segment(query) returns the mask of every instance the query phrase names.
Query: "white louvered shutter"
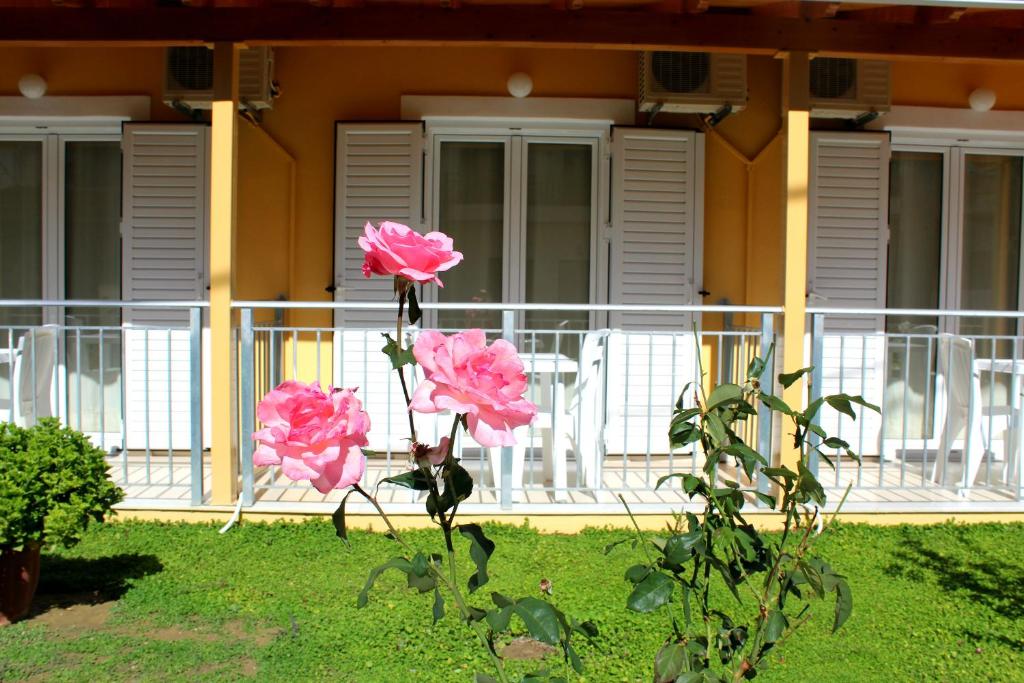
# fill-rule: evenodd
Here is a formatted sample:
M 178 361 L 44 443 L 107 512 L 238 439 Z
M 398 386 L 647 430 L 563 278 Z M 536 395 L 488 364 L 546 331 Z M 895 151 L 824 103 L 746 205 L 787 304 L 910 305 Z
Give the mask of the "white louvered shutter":
M 207 125 L 138 123 L 124 125 L 122 148 L 122 287 L 125 300 L 148 301 L 198 301 L 207 298 L 206 279 L 208 208 L 209 129 Z M 145 450 L 188 449 L 191 429 L 191 381 L 189 355 L 188 311 L 139 308 L 125 311 L 124 377 L 126 396 L 125 412 L 127 448 Z
M 356 242 L 368 221 L 376 224 L 383 220 L 399 222 L 419 230 L 422 222 L 423 126 L 419 123 L 381 123 L 367 124 L 343 123 L 337 125 L 336 209 L 335 228 L 336 250 L 336 268 L 335 297 L 336 301 L 387 302 L 394 299 L 392 282 L 388 278 L 377 276 L 365 278 L 362 272 L 363 252 Z M 393 322 L 394 314 L 368 311 L 350 311 L 338 314 L 336 322 L 340 327 L 374 327 Z
M 356 387 L 374 426 L 370 434 L 370 448 L 379 451 L 408 451 L 407 412 L 399 382 L 381 348 L 384 344 L 381 334 L 387 331 L 394 336 L 397 308 L 391 279 L 383 276 L 363 277 L 364 253 L 357 243 L 367 222 L 395 221 L 422 231 L 423 128 L 421 123 L 344 123 L 337 126 L 336 147 L 335 277 L 335 301 L 393 303 L 394 308 L 386 311 L 355 310 L 338 312 L 335 317 L 337 330 L 334 336 L 334 381 L 337 386 Z M 424 432 L 423 439 L 432 437 Z
M 812 133 L 809 189 L 808 302 L 810 306 L 843 308 L 880 309 L 885 307 L 888 245 L 889 141 L 887 134 L 859 132 Z M 823 340 L 822 391 L 824 395 L 839 393 L 858 394 L 877 405 L 883 404 L 885 380 L 885 357 L 884 316 L 844 315 L 829 314 L 825 318 L 825 335 Z M 881 420 L 875 412 L 863 411 L 856 423 L 846 419 L 839 420 L 834 411 L 826 411 L 822 417 L 824 430 L 847 441 L 857 453 L 878 454 Z
M 698 291 L 702 257 L 703 137 L 691 131 L 638 128 L 614 128 L 612 138 L 612 249 L 610 261 L 610 302 L 614 304 L 655 305 L 685 305 L 699 303 Z M 697 377 L 694 331 L 695 316 L 686 314 L 631 312 L 614 312 L 609 319 L 614 329 L 609 341 L 609 393 L 605 446 L 610 453 L 668 453 L 667 428 L 673 406 L 682 388 Z
M 881 133 L 812 133 L 811 142 L 811 176 L 809 192 L 809 259 L 808 278 L 809 306 L 857 308 L 883 308 L 885 304 L 888 231 L 888 199 L 889 143 L 887 134 Z M 882 330 L 882 317 L 851 316 L 828 316 L 826 329 L 868 332 Z

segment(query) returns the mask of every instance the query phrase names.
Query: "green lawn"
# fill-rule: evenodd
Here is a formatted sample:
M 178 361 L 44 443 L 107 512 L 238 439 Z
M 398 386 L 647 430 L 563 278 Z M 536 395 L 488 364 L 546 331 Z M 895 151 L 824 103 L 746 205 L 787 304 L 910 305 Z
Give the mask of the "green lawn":
M 356 610 L 356 596 L 370 568 L 396 554 L 393 542 L 376 534 L 352 532 L 350 550 L 342 546 L 328 520 L 299 524 L 244 524 L 223 535 L 208 525 L 121 523 L 94 528 L 77 549 L 45 557 L 38 603 L 64 605 L 0 631 L 0 680 L 147 680 L 323 680 L 352 682 L 465 681 L 487 666 L 453 613 L 431 627 L 431 595 L 410 594 L 398 573 L 385 574 L 371 594 L 368 608 Z M 928 527 L 839 526 L 818 547 L 837 569 L 851 578 L 855 604 L 853 616 L 839 634 L 829 636 L 830 606 L 821 605 L 811 623 L 788 643 L 783 655 L 759 681 L 1024 681 L 1024 524 Z M 594 620 L 602 633 L 595 643 L 579 642 L 588 681 L 651 681 L 651 658 L 667 628 L 665 614 L 639 615 L 626 612 L 624 571 L 638 556 L 625 544 L 606 557 L 602 547 L 626 534 L 617 530 L 589 530 L 574 536 L 544 535 L 527 528 L 492 526 L 486 531 L 499 545 L 490 565 L 492 580 L 475 600 L 480 604 L 490 588 L 513 596 L 535 595 L 540 577 L 551 578 L 557 603 L 570 614 Z M 409 532 L 413 543 L 436 550 L 435 531 Z

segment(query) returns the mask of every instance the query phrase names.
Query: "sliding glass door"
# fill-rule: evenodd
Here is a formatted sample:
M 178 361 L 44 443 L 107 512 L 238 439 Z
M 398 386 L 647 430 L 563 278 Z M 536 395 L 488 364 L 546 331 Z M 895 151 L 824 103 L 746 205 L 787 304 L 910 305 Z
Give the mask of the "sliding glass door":
M 887 277 L 887 308 L 1013 311 L 1021 310 L 1021 261 L 1022 193 L 1024 186 L 1024 157 L 1021 152 L 949 146 L 911 146 L 894 148 L 890 167 L 889 238 Z M 1020 333 L 1018 321 L 1009 318 L 909 316 L 891 315 L 886 318 L 886 330 L 889 334 L 885 421 L 886 434 L 904 435 L 911 439 L 928 439 L 934 433 L 934 398 L 930 392 L 937 366 L 937 333 L 950 333 L 971 339 L 975 358 L 1008 358 L 1021 353 L 1011 338 Z M 981 374 L 983 404 L 1003 405 L 1009 400 L 1009 377 L 990 372 Z
M 0 136 L 0 299 L 68 299 L 117 300 L 121 298 L 121 255 L 120 232 L 121 158 L 119 136 L 32 134 Z M 106 433 L 112 438 L 121 431 L 121 374 L 120 312 L 115 308 L 76 307 L 42 308 L 0 308 L 0 393 L 0 402 L 11 396 L 11 378 L 18 342 L 28 328 L 48 324 L 66 324 L 58 351 L 58 380 L 51 408 L 69 425 L 95 436 Z
M 432 225 L 452 236 L 466 260 L 443 277 L 445 287 L 436 291 L 440 302 L 592 303 L 597 289 L 594 262 L 597 215 L 597 139 L 517 135 L 442 135 L 433 136 Z M 593 323 L 589 312 L 538 311 L 519 316 L 519 324 L 533 330 L 587 330 Z M 459 310 L 438 312 L 437 321 L 441 328 L 481 327 L 497 331 L 501 323 L 498 313 Z M 551 339 L 554 335 L 537 335 L 538 340 Z

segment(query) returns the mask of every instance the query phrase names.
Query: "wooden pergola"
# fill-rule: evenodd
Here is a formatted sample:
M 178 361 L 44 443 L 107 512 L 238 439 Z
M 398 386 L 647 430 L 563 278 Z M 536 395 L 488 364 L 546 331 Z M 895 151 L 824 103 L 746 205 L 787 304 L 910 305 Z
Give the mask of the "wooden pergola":
M 58 45 L 62 44 L 137 45 L 242 42 L 252 44 L 301 45 L 365 44 L 531 46 L 615 49 L 738 51 L 756 55 L 795 51 L 834 56 L 1009 60 L 1024 59 L 1024 5 L 1014 0 L 921 0 L 917 5 L 809 0 L 538 0 L 424 0 L 417 2 L 382 0 L 0 0 L 0 43 Z

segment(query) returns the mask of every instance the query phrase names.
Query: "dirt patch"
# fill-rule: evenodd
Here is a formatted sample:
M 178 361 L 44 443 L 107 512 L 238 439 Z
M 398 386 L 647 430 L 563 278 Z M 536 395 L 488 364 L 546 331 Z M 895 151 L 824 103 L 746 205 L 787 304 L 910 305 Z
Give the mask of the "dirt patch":
M 47 596 L 47 600 L 39 600 L 33 607 L 33 614 L 29 618 L 31 623 L 44 625 L 52 629 L 63 631 L 97 630 L 105 627 L 110 617 L 110 613 L 115 602 L 111 601 L 92 603 L 73 598 L 69 596 L 62 600 L 57 596 Z
M 553 647 L 537 640 L 530 638 L 517 638 L 504 647 L 501 652 L 501 656 L 506 659 L 517 660 L 540 660 L 558 651 Z
M 282 629 L 274 628 L 247 628 L 246 624 L 239 620 L 235 620 L 225 623 L 222 633 L 238 640 L 244 640 L 249 641 L 259 647 L 264 647 L 269 645 L 283 633 Z

